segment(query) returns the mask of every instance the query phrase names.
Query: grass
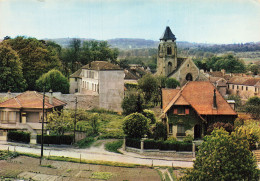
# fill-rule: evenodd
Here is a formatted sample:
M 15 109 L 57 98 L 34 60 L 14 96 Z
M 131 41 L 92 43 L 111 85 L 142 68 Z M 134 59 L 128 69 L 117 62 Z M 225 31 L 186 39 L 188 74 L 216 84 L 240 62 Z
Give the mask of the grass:
M 161 171 L 157 169 L 156 170 L 160 177 L 161 181 L 163 181 L 163 176 Z
M 116 140 L 118 141 L 109 142 L 105 144 L 105 149 L 110 152 L 119 153 L 121 153 L 117 150 L 122 147 L 123 141 L 124 140 Z
M 0 151 L 0 160 L 5 160 L 9 158 L 14 158 L 20 155 L 16 152 Z
M 93 179 L 97 179 L 106 180 L 110 179 L 113 175 L 112 173 L 108 172 L 93 172 L 90 178 Z
M 89 148 L 92 144 L 92 142 L 93 144 L 95 140 L 94 137 L 87 137 L 77 142 L 76 145 L 77 146 L 80 148 Z
M 57 168 L 51 165 L 41 165 L 39 166 L 44 167 L 56 169 Z

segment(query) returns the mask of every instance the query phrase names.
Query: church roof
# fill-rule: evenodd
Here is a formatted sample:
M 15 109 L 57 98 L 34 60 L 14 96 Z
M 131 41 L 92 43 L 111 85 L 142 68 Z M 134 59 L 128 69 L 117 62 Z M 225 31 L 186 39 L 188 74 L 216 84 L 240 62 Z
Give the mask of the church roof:
M 174 40 L 172 41 L 176 40 L 176 38 L 174 34 L 172 32 L 169 26 L 167 26 L 163 34 L 160 39 L 161 40 Z

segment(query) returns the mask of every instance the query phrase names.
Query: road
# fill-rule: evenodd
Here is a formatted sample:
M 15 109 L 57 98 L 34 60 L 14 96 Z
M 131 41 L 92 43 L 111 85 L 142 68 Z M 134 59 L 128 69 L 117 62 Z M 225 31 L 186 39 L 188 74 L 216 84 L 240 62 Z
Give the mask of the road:
M 148 157 L 133 153 L 123 152 L 125 154 L 120 154 L 108 152 L 104 150 L 96 148 L 92 149 L 77 149 L 69 146 L 67 147 L 50 147 L 46 146 L 44 149 L 44 156 L 60 156 L 82 159 L 82 160 L 101 161 L 107 161 L 125 163 L 131 164 L 135 164 L 151 166 L 171 166 L 176 167 L 189 168 L 193 166 L 193 161 L 175 160 L 172 158 Z M 5 150 L 16 151 L 22 153 L 28 153 L 33 154 L 40 155 L 41 151 L 40 146 L 25 146 L 22 144 L 11 145 L 7 142 L 0 142 L 0 150 Z

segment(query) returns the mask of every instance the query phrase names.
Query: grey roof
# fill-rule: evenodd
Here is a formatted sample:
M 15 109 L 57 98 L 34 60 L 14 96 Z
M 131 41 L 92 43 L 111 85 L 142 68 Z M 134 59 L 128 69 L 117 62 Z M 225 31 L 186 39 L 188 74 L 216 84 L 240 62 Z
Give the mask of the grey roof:
M 97 70 L 123 70 L 117 65 L 113 64 L 106 61 L 94 61 L 90 63 L 80 68 L 83 68 L 81 69 Z
M 169 26 L 167 26 L 163 34 L 160 39 L 161 40 L 171 40 L 175 41 L 176 39 L 175 35 L 173 34 Z

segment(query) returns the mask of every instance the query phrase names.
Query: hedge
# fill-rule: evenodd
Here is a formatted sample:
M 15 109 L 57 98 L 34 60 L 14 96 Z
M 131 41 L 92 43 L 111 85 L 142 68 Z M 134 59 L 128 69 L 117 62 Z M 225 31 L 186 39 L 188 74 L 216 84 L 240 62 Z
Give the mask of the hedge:
M 7 137 L 8 141 L 17 142 L 30 143 L 30 133 L 19 131 L 9 131 L 7 135 Z
M 43 143 L 46 144 L 65 144 L 69 145 L 73 143 L 73 135 L 44 135 L 43 140 L 44 140 Z M 37 143 L 40 144 L 41 144 L 41 135 L 37 135 Z
M 144 149 L 155 149 L 171 151 L 173 150 L 180 151 L 192 151 L 192 143 L 190 143 L 179 141 L 162 141 L 147 139 L 148 140 L 144 140 Z M 126 146 L 131 147 L 137 148 L 140 149 L 141 147 L 141 141 L 137 139 L 133 139 L 127 138 L 126 141 Z
M 126 141 L 126 146 L 140 149 L 141 147 L 140 139 L 127 138 Z

